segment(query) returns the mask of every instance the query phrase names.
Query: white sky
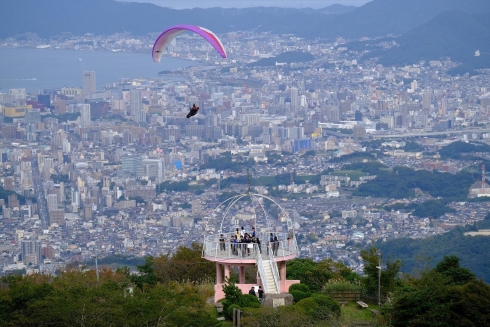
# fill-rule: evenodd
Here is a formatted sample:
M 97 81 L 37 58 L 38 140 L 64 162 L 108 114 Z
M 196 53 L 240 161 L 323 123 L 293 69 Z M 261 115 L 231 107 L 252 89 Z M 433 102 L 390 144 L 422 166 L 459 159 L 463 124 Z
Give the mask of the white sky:
M 160 6 L 176 9 L 183 9 L 199 7 L 204 8 L 215 7 L 232 8 L 259 7 L 257 6 L 269 7 L 273 6 L 278 7 L 303 8 L 308 7 L 317 9 L 326 7 L 333 4 L 361 6 L 371 0 L 289 0 L 121 0 L 119 1 L 136 2 L 146 2 L 153 3 Z

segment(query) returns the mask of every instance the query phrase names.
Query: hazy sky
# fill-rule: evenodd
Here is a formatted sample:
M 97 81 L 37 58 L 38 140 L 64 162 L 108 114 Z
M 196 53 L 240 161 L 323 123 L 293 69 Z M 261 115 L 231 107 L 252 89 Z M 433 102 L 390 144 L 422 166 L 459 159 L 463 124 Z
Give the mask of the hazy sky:
M 351 5 L 360 6 L 370 1 L 371 0 L 122 0 L 120 1 L 137 2 L 146 2 L 153 3 L 160 6 L 178 9 L 201 7 L 202 8 L 216 7 L 231 8 L 238 8 L 262 6 L 289 7 L 300 8 L 308 7 L 313 8 L 323 8 L 333 4 Z

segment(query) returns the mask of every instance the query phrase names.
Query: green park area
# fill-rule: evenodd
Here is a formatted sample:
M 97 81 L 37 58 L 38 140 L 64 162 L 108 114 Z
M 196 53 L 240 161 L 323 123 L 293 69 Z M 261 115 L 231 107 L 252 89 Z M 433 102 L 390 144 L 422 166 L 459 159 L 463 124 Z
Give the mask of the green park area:
M 350 178 L 350 180 L 354 181 L 358 181 L 359 180 L 361 176 L 365 176 L 369 174 L 363 172 L 359 170 L 338 170 L 330 173 L 330 175 L 339 176 L 346 176 Z
M 0 291 L 0 326 L 7 326 L 167 326 L 171 327 L 190 326 L 233 326 L 232 317 L 234 309 L 242 312 L 241 327 L 264 326 L 276 327 L 333 326 L 354 326 L 405 327 L 409 321 L 414 321 L 413 326 L 485 326 L 490 317 L 490 287 L 474 275 L 470 269 L 461 266 L 458 256 L 446 256 L 432 268 L 427 268 L 415 275 L 400 274 L 401 260 L 383 259 L 381 274 L 378 281 L 378 252 L 376 248 L 361 250 L 360 256 L 364 264 L 364 275 L 359 275 L 343 263 L 327 259 L 316 262 L 308 258 L 299 258 L 288 261 L 287 279 L 301 280 L 285 291 L 293 302 L 285 306 L 272 307 L 260 302 L 256 295 L 244 294 L 236 285 L 239 272 L 233 269 L 223 288 L 226 297 L 220 301 L 223 310 L 219 313 L 213 299 L 216 268 L 215 263 L 202 258 L 202 246 L 195 243 L 189 248 L 180 246 L 172 256 L 146 257 L 143 263 L 137 264 L 138 274 L 131 274 L 127 266 L 113 270 L 99 267 L 99 273 L 82 266 L 74 265 L 56 275 L 11 275 L 2 277 L 2 287 Z M 245 270 L 246 283 L 256 283 L 256 267 L 247 266 Z M 377 304 L 381 300 L 381 309 Z

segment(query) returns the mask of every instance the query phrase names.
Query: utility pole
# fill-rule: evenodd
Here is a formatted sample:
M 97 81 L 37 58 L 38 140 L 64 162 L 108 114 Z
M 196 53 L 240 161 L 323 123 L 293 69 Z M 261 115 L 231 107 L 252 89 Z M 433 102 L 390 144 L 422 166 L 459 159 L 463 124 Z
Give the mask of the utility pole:
M 380 293 L 381 285 L 380 287 L 381 270 L 382 266 L 381 265 L 381 251 L 378 250 L 377 252 L 378 256 L 378 262 L 379 266 L 377 266 L 378 272 L 378 308 L 380 311 L 381 299 L 380 301 L 381 297 Z
M 95 257 L 96 273 L 96 278 L 98 286 L 100 286 L 99 278 L 98 263 L 98 257 L 97 255 L 93 256 Z

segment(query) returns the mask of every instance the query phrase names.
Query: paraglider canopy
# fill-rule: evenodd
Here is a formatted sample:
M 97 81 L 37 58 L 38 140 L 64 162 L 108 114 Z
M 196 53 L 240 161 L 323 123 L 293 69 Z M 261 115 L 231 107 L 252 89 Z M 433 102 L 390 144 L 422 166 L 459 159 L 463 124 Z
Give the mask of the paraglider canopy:
M 156 40 L 153 46 L 152 55 L 154 61 L 158 63 L 160 61 L 163 51 L 174 38 L 180 34 L 185 31 L 190 31 L 196 33 L 200 35 L 208 41 L 217 51 L 225 59 L 227 56 L 226 52 L 221 42 L 215 34 L 209 30 L 202 27 L 190 25 L 175 25 L 170 27 L 161 33 Z

